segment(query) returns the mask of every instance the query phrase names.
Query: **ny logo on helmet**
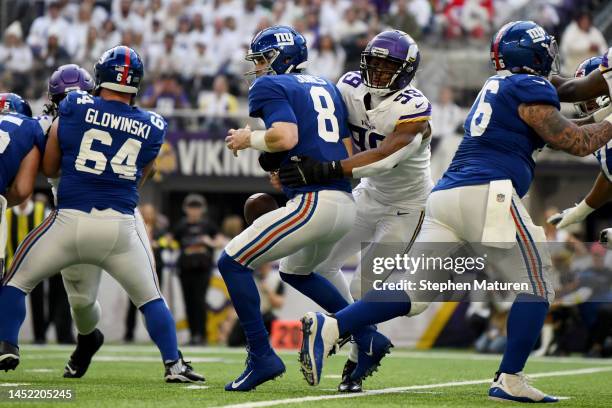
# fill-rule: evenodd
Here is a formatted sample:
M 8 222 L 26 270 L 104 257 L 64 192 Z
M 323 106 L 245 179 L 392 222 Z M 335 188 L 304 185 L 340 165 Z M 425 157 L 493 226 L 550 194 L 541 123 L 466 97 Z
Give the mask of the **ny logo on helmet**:
M 279 33 L 275 33 L 274 35 L 276 39 L 279 46 L 290 45 L 294 45 L 294 39 L 291 33 L 283 32 Z
M 534 28 L 526 30 L 526 31 L 533 41 L 535 43 L 545 40 L 546 34 L 545 30 L 541 27 L 540 28 L 539 26 Z

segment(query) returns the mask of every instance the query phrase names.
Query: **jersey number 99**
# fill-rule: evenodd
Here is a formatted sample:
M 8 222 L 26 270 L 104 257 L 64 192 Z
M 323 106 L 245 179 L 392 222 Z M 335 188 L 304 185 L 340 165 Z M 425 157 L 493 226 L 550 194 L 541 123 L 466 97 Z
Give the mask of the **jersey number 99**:
M 335 115 L 335 108 L 333 100 L 330 94 L 324 87 L 314 86 L 310 90 L 310 94 L 313 100 L 314 108 L 317 113 L 318 129 L 318 133 L 321 138 L 327 142 L 336 143 L 339 139 L 339 126 L 338 121 Z M 331 130 L 328 129 L 328 125 L 331 126 Z

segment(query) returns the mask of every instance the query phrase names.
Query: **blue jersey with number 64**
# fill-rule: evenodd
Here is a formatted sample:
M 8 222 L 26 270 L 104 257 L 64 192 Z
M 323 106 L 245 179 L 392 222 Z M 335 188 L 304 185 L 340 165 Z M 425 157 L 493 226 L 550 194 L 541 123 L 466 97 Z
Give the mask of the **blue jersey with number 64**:
M 533 179 L 535 166 L 535 156 L 546 143 L 520 117 L 518 111 L 519 105 L 525 103 L 545 104 L 560 108 L 558 96 L 555 89 L 549 81 L 542 77 L 524 74 L 513 75 L 497 75 L 489 78 L 480 92 L 469 113 L 464 124 L 464 137 L 448 169 L 432 191 L 441 190 L 470 185 L 486 184 L 494 180 L 510 179 L 518 195 L 522 197 L 528 190 Z
M 70 93 L 60 104 L 58 138 L 62 153 L 61 166 L 61 178 L 58 190 L 58 209 L 75 209 L 88 212 L 95 208 L 101 210 L 110 208 L 125 214 L 133 214 L 138 201 L 138 184 L 144 167 L 156 158 L 166 133 L 166 122 L 161 116 L 121 102 L 108 100 L 92 96 L 85 92 L 78 91 Z
M 347 115 L 343 100 L 336 86 L 327 80 L 316 76 L 295 74 L 260 76 L 249 89 L 249 110 L 252 117 L 263 118 L 267 129 L 275 122 L 284 122 L 295 123 L 298 128 L 298 144 L 287 152 L 281 164 L 289 163 L 291 156 L 305 155 L 320 161 L 330 161 L 346 159 L 348 155 L 342 139 L 350 136 L 347 124 Z M 352 187 L 347 179 L 341 179 L 318 185 L 312 185 L 296 188 L 283 187 L 285 194 L 290 198 L 300 193 L 324 190 L 338 190 L 350 192 Z

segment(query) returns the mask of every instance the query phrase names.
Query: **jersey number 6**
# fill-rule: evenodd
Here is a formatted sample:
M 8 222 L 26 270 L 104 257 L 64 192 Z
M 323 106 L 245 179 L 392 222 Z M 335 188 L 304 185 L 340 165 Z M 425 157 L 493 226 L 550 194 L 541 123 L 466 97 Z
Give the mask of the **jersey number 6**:
M 97 129 L 90 129 L 84 133 L 79 152 L 75 162 L 75 168 L 79 171 L 99 175 L 103 173 L 106 168 L 107 162 L 106 156 L 101 152 L 91 149 L 94 140 L 99 142 L 104 145 L 109 146 L 112 144 L 112 137 L 109 132 L 104 131 Z M 128 138 L 111 160 L 111 167 L 114 173 L 121 178 L 135 181 L 137 172 L 136 161 L 141 148 L 141 142 L 135 139 Z M 88 161 L 93 163 L 93 167 L 87 165 Z

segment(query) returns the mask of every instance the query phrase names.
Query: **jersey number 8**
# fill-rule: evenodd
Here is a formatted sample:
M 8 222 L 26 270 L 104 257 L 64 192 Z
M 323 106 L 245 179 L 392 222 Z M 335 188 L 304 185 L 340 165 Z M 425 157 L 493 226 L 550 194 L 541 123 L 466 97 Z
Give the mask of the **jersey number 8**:
M 91 149 L 93 142 L 97 141 L 104 145 L 109 146 L 112 144 L 112 138 L 109 132 L 104 131 L 97 129 L 90 129 L 84 133 L 79 152 L 75 162 L 75 168 L 79 171 L 99 175 L 103 173 L 106 168 L 107 162 L 107 158 L 102 152 L 96 151 Z M 135 139 L 128 138 L 111 160 L 111 169 L 121 178 L 135 181 L 137 172 L 136 161 L 141 148 L 141 142 Z M 88 161 L 93 163 L 93 167 L 86 165 Z
M 321 138 L 327 142 L 336 143 L 339 139 L 339 126 L 338 121 L 335 115 L 335 108 L 333 100 L 330 94 L 324 87 L 314 86 L 310 90 L 310 94 L 313 100 L 314 108 L 317 113 L 318 129 L 318 133 Z M 331 127 L 331 130 L 328 130 L 328 123 Z

